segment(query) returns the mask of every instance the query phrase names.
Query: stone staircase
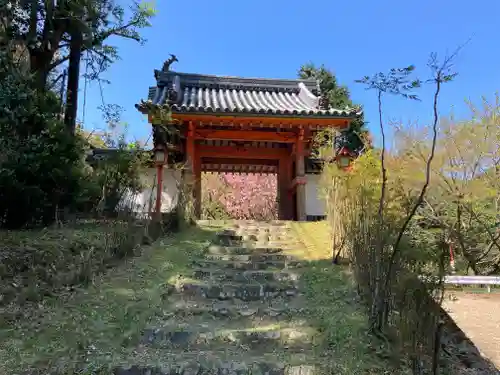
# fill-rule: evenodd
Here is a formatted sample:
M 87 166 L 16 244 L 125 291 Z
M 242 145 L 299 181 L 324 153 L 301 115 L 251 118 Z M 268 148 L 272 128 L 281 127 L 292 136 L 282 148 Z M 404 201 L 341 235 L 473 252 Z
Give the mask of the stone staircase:
M 308 375 L 314 372 L 312 353 L 317 332 L 305 320 L 306 304 L 299 287 L 301 262 L 289 254 L 302 246 L 286 222 L 232 222 L 217 234 L 217 238 L 206 250 L 203 258 L 193 260 L 192 269 L 189 274 L 180 276 L 172 285 L 168 299 L 169 307 L 164 316 L 157 317 L 142 334 L 140 341 L 141 346 L 156 350 L 161 363 L 155 366 L 116 368 L 115 375 L 142 375 L 259 374 L 277 375 L 286 374 Z M 210 226 L 211 222 L 200 222 L 200 226 Z

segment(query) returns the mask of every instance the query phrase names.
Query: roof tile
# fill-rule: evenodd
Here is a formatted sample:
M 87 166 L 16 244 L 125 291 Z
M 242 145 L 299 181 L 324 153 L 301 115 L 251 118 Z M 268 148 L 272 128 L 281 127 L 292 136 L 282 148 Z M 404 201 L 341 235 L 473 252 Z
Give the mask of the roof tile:
M 353 118 L 361 113 L 353 108 L 324 110 L 319 108 L 319 98 L 313 94 L 315 82 L 310 80 L 278 80 L 212 76 L 190 74 L 171 72 L 164 72 L 159 75 L 157 86 L 150 88 L 148 100 L 152 105 L 162 105 L 167 102 L 169 90 L 176 93 L 176 98 L 171 105 L 172 112 L 217 113 L 238 113 L 295 116 L 333 117 L 344 117 Z

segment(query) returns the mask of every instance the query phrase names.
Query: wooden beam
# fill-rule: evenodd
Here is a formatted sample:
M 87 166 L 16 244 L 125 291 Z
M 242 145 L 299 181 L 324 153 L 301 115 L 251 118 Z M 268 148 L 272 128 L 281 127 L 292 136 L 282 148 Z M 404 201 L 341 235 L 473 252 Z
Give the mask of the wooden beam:
M 204 158 L 208 157 L 219 158 L 231 158 L 254 159 L 279 159 L 287 156 L 288 154 L 286 148 L 270 148 L 248 147 L 218 146 L 200 145 L 196 145 L 198 156 Z
M 348 129 L 350 122 L 355 119 L 351 117 L 340 118 L 308 117 L 274 117 L 252 116 L 217 115 L 185 113 L 174 113 L 172 115 L 173 119 L 179 121 L 192 121 L 196 124 L 202 123 L 206 126 L 208 124 L 212 124 L 234 126 L 249 126 L 257 124 L 264 126 L 271 126 L 279 128 L 290 128 L 302 126 L 306 128 L 314 126 L 319 127 L 331 127 L 341 129 Z
M 227 158 L 205 157 L 202 157 L 202 164 L 222 164 L 245 165 L 250 165 L 273 166 L 278 166 L 278 160 L 254 159 L 249 159 Z
M 296 136 L 296 134 L 292 132 L 277 132 L 234 130 L 198 129 L 195 132 L 195 138 L 198 139 L 223 140 L 246 141 L 280 142 L 285 143 L 294 143 Z
M 278 167 L 266 167 L 266 169 L 262 169 L 262 165 L 258 170 L 252 170 L 249 166 L 239 165 L 241 166 L 233 165 L 202 165 L 202 172 L 223 173 L 255 173 L 276 174 L 278 171 Z

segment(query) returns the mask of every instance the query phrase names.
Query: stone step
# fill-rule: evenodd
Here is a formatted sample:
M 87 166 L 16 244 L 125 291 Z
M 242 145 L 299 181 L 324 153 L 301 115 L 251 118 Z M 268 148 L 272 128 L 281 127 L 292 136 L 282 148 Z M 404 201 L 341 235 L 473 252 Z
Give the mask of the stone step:
M 230 233 L 242 235 L 242 234 L 255 235 L 277 235 L 294 236 L 294 232 L 290 228 L 284 227 L 271 228 L 273 227 L 266 228 L 252 227 L 248 227 L 246 228 L 236 228 L 224 229 L 218 232 L 221 233 Z
M 250 242 L 250 243 L 257 242 L 284 242 L 295 241 L 295 237 L 289 235 L 285 233 L 256 233 L 245 232 L 241 233 L 231 233 L 217 234 L 217 242 L 231 241 Z
M 237 271 L 223 270 L 215 268 L 199 268 L 194 270 L 194 278 L 199 279 L 208 279 L 216 281 L 231 281 L 247 283 L 252 281 L 263 282 L 273 281 L 282 282 L 298 281 L 298 274 L 290 271 L 276 270 L 259 270 Z
M 268 223 L 260 222 L 256 221 L 258 222 L 249 222 L 245 223 L 241 222 L 233 222 L 230 224 L 224 226 L 224 228 L 229 229 L 292 229 L 290 223 L 284 222 L 277 223 L 273 224 L 274 223 Z
M 244 247 L 249 249 L 260 248 L 276 248 L 281 250 L 285 250 L 294 248 L 298 248 L 304 246 L 300 242 L 289 240 L 291 241 L 248 241 L 248 242 L 236 240 L 230 240 L 226 241 L 214 241 L 213 244 L 216 245 L 228 247 Z
M 247 219 L 245 220 L 232 220 L 231 223 L 233 225 L 243 225 L 250 226 L 248 225 L 263 226 L 285 226 L 289 225 L 289 221 L 279 220 L 271 220 L 267 221 L 255 220 Z
M 291 284 L 266 283 L 253 285 L 235 284 L 228 284 L 224 283 L 218 284 L 209 284 L 186 282 L 181 281 L 176 287 L 177 291 L 183 295 L 192 296 L 200 296 L 208 299 L 229 300 L 238 299 L 244 301 L 250 301 L 267 300 L 279 297 L 295 297 L 298 293 L 297 285 Z
M 238 303 L 233 300 L 209 302 L 204 298 L 175 300 L 171 300 L 171 309 L 164 312 L 163 318 L 170 317 L 180 320 L 187 319 L 191 320 L 196 316 L 207 320 L 207 316 L 222 319 L 226 318 L 232 322 L 240 322 L 243 324 L 250 322 L 256 322 L 261 325 L 289 319 L 304 316 L 309 312 L 305 306 L 300 295 L 294 298 L 284 297 L 271 300 L 267 302 L 259 301 L 254 301 Z
M 113 375 L 315 375 L 321 373 L 317 365 L 300 364 L 298 360 L 295 364 L 286 364 L 261 357 L 251 357 L 241 358 L 241 356 L 231 359 L 221 359 L 218 354 L 213 354 L 197 353 L 196 358 L 177 363 L 177 361 L 161 367 L 155 365 L 147 366 L 136 366 L 118 367 L 113 370 Z
M 279 229 L 280 230 L 266 229 L 249 229 L 251 230 L 243 229 L 224 229 L 216 232 L 216 236 L 220 238 L 230 238 L 244 240 L 254 240 L 261 237 L 267 237 L 289 239 L 296 237 L 295 233 L 289 230 Z
M 229 254 L 208 254 L 203 257 L 207 260 L 222 261 L 249 262 L 247 261 L 256 262 L 265 262 L 276 261 L 280 262 L 293 260 L 293 257 L 291 255 L 283 254 L 261 253 L 263 254 L 241 254 L 237 255 Z
M 205 219 L 198 219 L 197 221 L 196 219 L 196 224 L 200 226 L 213 226 L 218 227 L 216 226 L 226 227 L 230 227 L 235 225 L 235 221 L 233 220 L 225 220 Z
M 286 261 L 263 261 L 259 262 L 251 261 L 227 261 L 204 259 L 205 260 L 199 259 L 201 260 L 195 260 L 192 262 L 194 266 L 202 268 L 236 269 L 239 270 L 253 270 L 276 269 L 295 268 L 299 268 L 303 266 L 302 262 L 294 260 Z
M 210 245 L 207 249 L 208 254 L 220 255 L 229 254 L 238 255 L 261 254 L 272 254 L 281 252 L 284 249 L 273 247 L 256 247 L 232 246 Z
M 288 233 L 293 233 L 292 229 L 290 227 L 286 226 L 234 226 L 230 228 L 225 228 L 225 230 L 230 230 L 240 232 L 258 233 L 262 233 L 266 232 L 269 233 L 273 232 Z
M 169 327 L 182 328 L 186 330 L 200 330 L 196 326 L 205 331 L 208 327 L 212 331 L 241 331 L 299 327 L 309 326 L 307 319 L 309 312 L 294 301 L 301 298 L 292 299 L 287 303 L 283 298 L 273 303 L 265 301 L 240 302 L 232 301 L 205 300 L 201 299 L 195 300 L 190 299 L 182 303 L 180 299 L 175 302 L 175 306 L 156 314 L 149 319 L 148 327 Z
M 245 348 L 249 350 L 266 350 L 267 348 L 297 351 L 299 352 L 309 348 L 313 341 L 316 330 L 312 327 L 301 325 L 276 325 L 254 327 L 246 329 L 233 329 L 221 327 L 213 327 L 208 324 L 197 325 L 186 323 L 172 326 L 151 327 L 145 330 L 140 340 L 141 344 L 148 345 L 158 348 L 183 348 L 191 350 L 206 350 L 224 348 L 231 350 Z
M 217 234 L 218 242 L 233 242 L 237 241 L 246 242 L 287 242 L 295 239 L 293 237 L 286 234 L 263 233 L 255 234 L 250 234 L 247 232 L 238 233 L 231 231 L 227 232 L 222 232 Z
M 216 240 L 207 247 L 204 259 L 194 259 L 192 274 L 177 279 L 175 285 L 169 284 L 168 303 L 149 322 L 150 327 L 131 339 L 137 341 L 138 352 L 121 362 L 138 366 L 115 368 L 114 375 L 309 375 L 323 374 L 323 362 L 316 362 L 311 355 L 317 333 L 307 322 L 308 311 L 304 296 L 297 290 L 299 273 L 291 270 L 302 266 L 303 262 L 284 252 L 299 250 L 302 245 L 292 232 L 289 223 L 281 221 L 261 222 L 249 220 L 245 221 L 198 221 L 199 226 L 209 226 L 208 231 L 218 230 Z

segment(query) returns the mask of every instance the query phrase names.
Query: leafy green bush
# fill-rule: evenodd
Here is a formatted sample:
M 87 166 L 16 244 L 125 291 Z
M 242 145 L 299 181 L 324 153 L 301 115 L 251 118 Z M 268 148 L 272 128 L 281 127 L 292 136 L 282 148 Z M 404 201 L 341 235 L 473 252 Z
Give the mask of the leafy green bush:
M 119 205 L 128 193 L 138 193 L 143 187 L 141 180 L 141 172 L 143 172 L 148 160 L 149 154 L 138 148 L 133 149 L 121 139 L 117 147 L 108 157 L 93 164 L 92 172 L 87 181 L 88 195 L 83 197 L 85 202 L 93 202 L 93 206 L 103 213 L 108 215 L 115 213 L 120 209 Z
M 80 137 L 75 137 L 66 130 L 60 119 L 60 102 L 52 91 L 42 92 L 31 89 L 31 79 L 22 76 L 5 55 L 0 55 L 0 143 L 2 147 L 0 151 L 0 196 L 9 198 L 0 200 L 0 227 L 13 229 L 40 224 L 47 225 L 55 220 L 57 209 L 70 205 L 77 195 L 84 172 L 83 163 L 83 144 Z

